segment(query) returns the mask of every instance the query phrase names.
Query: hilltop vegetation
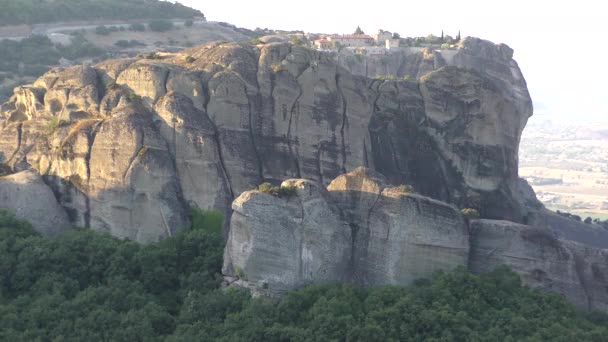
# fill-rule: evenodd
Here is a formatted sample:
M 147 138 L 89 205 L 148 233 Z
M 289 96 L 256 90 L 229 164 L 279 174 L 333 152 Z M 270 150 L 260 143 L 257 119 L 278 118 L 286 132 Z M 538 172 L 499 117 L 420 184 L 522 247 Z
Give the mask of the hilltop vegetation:
M 155 0 L 0 0 L 0 25 L 34 24 L 69 21 L 85 20 L 108 19 L 118 20 L 135 19 L 168 18 L 190 18 L 204 15 L 199 11 L 180 4 Z
M 219 290 L 222 253 L 221 214 L 193 212 L 193 225 L 176 236 L 154 245 L 144 246 L 87 230 L 75 230 L 57 239 L 49 239 L 36 234 L 29 225 L 0 210 L 0 340 L 7 341 L 249 341 L 386 341 L 408 340 L 417 341 L 603 341 L 608 334 L 608 319 L 601 314 L 583 315 L 557 295 L 541 293 L 522 287 L 517 275 L 504 267 L 484 276 L 474 276 L 461 269 L 419 282 L 409 287 L 389 286 L 366 290 L 338 284 L 318 285 L 293 292 L 278 301 L 251 298 L 244 292 Z

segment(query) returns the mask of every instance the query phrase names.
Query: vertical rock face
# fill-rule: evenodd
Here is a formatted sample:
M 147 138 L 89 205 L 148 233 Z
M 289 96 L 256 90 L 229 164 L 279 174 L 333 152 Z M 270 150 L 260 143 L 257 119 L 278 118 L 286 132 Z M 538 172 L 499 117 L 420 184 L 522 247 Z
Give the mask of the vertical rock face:
M 151 241 L 167 236 L 186 222 L 188 207 L 217 208 L 229 216 L 233 198 L 267 180 L 275 184 L 290 178 L 312 179 L 325 187 L 339 175 L 362 165 L 379 172 L 393 184 L 412 184 L 420 194 L 458 206 L 478 208 L 484 217 L 526 222 L 529 209 L 516 199 L 518 139 L 532 107 L 525 83 L 508 47 L 472 38 L 464 40 L 459 49 L 446 53 L 434 51 L 409 52 L 388 62 L 386 72 L 412 76 L 412 80 L 384 81 L 367 78 L 336 56 L 285 43 L 272 43 L 258 46 L 218 42 L 172 54 L 160 54 L 153 59 L 123 59 L 92 66 L 52 70 L 30 86 L 18 88 L 9 102 L 1 107 L 4 124 L 0 136 L 0 161 L 17 170 L 34 168 L 52 188 L 73 223 L 141 241 Z M 153 207 L 156 214 L 139 223 L 138 211 Z
M 271 293 L 292 289 L 311 283 L 349 280 L 364 286 L 388 284 L 408 284 L 417 279 L 428 277 L 438 270 L 449 270 L 459 266 L 466 266 L 468 261 L 468 233 L 463 218 L 454 207 L 422 196 L 406 193 L 400 188 L 383 188 L 387 180 L 370 170 L 361 168 L 333 180 L 328 193 L 315 182 L 304 180 L 285 181 L 282 186 L 296 186 L 296 195 L 292 198 L 280 198 L 254 191 L 246 192 L 233 202 L 234 211 L 225 257 L 224 273 L 254 283 L 264 282 Z
M 474 273 L 488 272 L 500 265 L 506 265 L 520 275 L 525 286 L 561 294 L 581 309 L 608 311 L 608 250 L 557 238 L 555 232 L 545 227 L 523 225 L 508 221 L 490 220 L 474 220 L 466 223 L 460 212 L 451 205 L 409 192 L 405 186 L 391 187 L 383 176 L 369 169 L 359 168 L 332 181 L 327 192 L 317 183 L 307 180 L 292 180 L 284 182 L 282 186 L 294 186 L 296 190 L 293 197 L 281 198 L 256 191 L 246 192 L 234 201 L 230 233 L 225 252 L 224 274 L 231 283 L 252 288 L 254 292 L 272 296 L 312 283 L 347 281 L 361 286 L 406 285 L 417 279 L 427 278 L 437 271 L 446 271 L 460 266 L 467 267 Z
M 265 283 L 271 291 L 280 292 L 315 282 L 334 282 L 347 280 L 351 250 L 351 232 L 348 226 L 340 221 L 339 211 L 326 200 L 327 196 L 317 183 L 304 180 L 284 181 L 283 186 L 295 186 L 297 195 L 291 198 L 279 198 L 268 194 L 255 191 L 245 192 L 234 201 L 233 206 L 234 211 L 224 259 L 224 273 L 234 275 L 253 283 Z

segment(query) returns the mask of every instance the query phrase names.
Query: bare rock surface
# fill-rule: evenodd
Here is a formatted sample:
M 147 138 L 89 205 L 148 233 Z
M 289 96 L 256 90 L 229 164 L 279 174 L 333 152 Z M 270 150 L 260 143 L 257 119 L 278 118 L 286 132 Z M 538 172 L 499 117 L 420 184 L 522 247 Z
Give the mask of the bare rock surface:
M 480 273 L 490 271 L 499 265 L 506 264 L 520 275 L 524 284 L 531 287 L 560 293 L 577 306 L 584 309 L 608 311 L 608 250 L 596 248 L 570 241 L 558 239 L 550 230 L 542 228 L 522 225 L 506 221 L 476 220 L 471 223 L 471 247 L 470 268 L 472 272 Z
M 429 277 L 438 270 L 448 270 L 468 264 L 469 236 L 464 220 L 457 209 L 447 204 L 418 195 L 406 193 L 400 188 L 381 188 L 387 182 L 382 176 L 368 169 L 360 168 L 350 173 L 340 176 L 332 182 L 328 192 L 318 183 L 306 180 L 290 180 L 283 183 L 284 187 L 294 186 L 297 191 L 293 197 L 281 198 L 256 191 L 245 192 L 234 201 L 230 233 L 225 252 L 224 274 L 255 284 L 263 283 L 271 293 L 293 289 L 306 284 L 348 280 L 360 285 L 410 284 L 416 279 Z
M 317 183 L 304 180 L 290 180 L 285 182 L 283 186 L 294 186 L 297 194 L 289 198 L 281 198 L 257 191 L 244 192 L 233 203 L 234 212 L 224 259 L 224 274 L 233 275 L 255 284 L 265 283 L 272 292 L 281 292 L 312 283 L 347 281 L 352 247 L 352 233 L 348 225 L 341 221 L 338 209 L 327 201 L 327 196 Z
M 43 181 L 39 174 L 33 171 L 23 171 L 8 176 L 0 177 L 0 208 L 7 209 L 15 214 L 17 218 L 29 221 L 37 231 L 45 235 L 54 236 L 64 231 L 71 226 L 66 213 L 56 200 L 52 191 Z
M 362 165 L 376 171 L 393 184 L 411 184 L 422 195 L 462 207 L 478 208 L 484 217 L 525 222 L 528 210 L 516 197 L 518 139 L 533 108 L 522 76 L 508 47 L 468 37 L 454 53 L 446 55 L 431 51 L 405 52 L 384 70 L 400 76 L 412 76 L 409 80 L 374 80 L 360 74 L 358 69 L 329 54 L 282 42 L 253 45 L 217 42 L 175 53 L 161 53 L 145 58 L 132 58 L 52 70 L 30 85 L 17 88 L 13 97 L 0 110 L 4 123 L 0 135 L 0 161 L 19 171 L 34 167 L 55 190 L 72 223 L 143 241 L 153 241 L 169 235 L 185 223 L 189 206 L 218 209 L 230 216 L 232 199 L 266 181 L 276 184 L 291 178 L 305 178 L 326 186 L 335 178 Z M 153 207 L 158 215 L 139 222 L 138 211 Z

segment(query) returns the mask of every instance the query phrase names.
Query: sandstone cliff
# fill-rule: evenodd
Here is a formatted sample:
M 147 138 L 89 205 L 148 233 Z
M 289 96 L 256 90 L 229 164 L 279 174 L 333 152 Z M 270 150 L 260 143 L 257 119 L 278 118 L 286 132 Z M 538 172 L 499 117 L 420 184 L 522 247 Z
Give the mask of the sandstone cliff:
M 189 223 L 188 208 L 219 209 L 225 213 L 228 234 L 224 270 L 233 280 L 261 291 L 280 292 L 313 282 L 350 281 L 360 285 L 405 284 L 439 271 L 467 265 L 475 272 L 483 272 L 503 263 L 511 265 L 529 285 L 562 293 L 581 307 L 608 310 L 606 255 L 608 231 L 562 219 L 543 209 L 529 186 L 517 176 L 519 139 L 533 108 L 525 82 L 509 47 L 467 37 L 455 51 L 405 51 L 384 62 L 363 58 L 360 65 L 339 57 L 282 42 L 254 46 L 220 42 L 183 51 L 50 71 L 31 85 L 16 88 L 12 99 L 1 106 L 0 170 L 14 174 L 0 179 L 0 206 L 14 210 L 43 233 L 54 234 L 71 224 L 107 232 L 144 243 L 161 240 Z M 284 185 L 296 187 L 296 197 L 279 198 L 252 190 L 265 180 L 278 185 L 286 178 Z M 468 225 L 457 208 L 477 208 L 484 219 Z M 387 72 L 399 76 L 400 80 L 372 79 Z
M 309 180 L 291 180 L 284 182 L 282 186 L 295 186 L 297 192 L 293 197 L 281 198 L 256 191 L 248 191 L 239 196 L 233 204 L 234 212 L 225 253 L 224 274 L 232 286 L 248 287 L 256 294 L 275 296 L 307 284 L 344 281 L 363 286 L 388 285 L 407 285 L 418 279 L 427 278 L 437 271 L 447 271 L 459 266 L 466 267 L 474 273 L 488 272 L 500 265 L 507 265 L 521 276 L 523 283 L 528 286 L 561 294 L 581 309 L 608 311 L 608 250 L 559 239 L 553 231 L 544 227 L 522 225 L 513 222 L 496 220 L 475 220 L 467 222 L 456 207 L 407 191 L 402 187 L 391 187 L 383 176 L 368 169 L 360 168 L 352 172 L 338 177 L 326 189 Z
M 234 201 L 230 231 L 225 253 L 224 274 L 239 278 L 240 282 L 252 283 L 257 291 L 266 290 L 272 294 L 299 287 L 309 283 L 348 281 L 365 286 L 392 284 L 407 284 L 417 279 L 430 277 L 435 271 L 452 269 L 458 266 L 467 266 L 469 245 L 468 231 L 460 212 L 454 207 L 404 190 L 398 187 L 389 187 L 383 176 L 367 169 L 360 168 L 333 180 L 327 191 L 317 183 L 306 180 L 290 180 L 283 182 L 282 186 L 295 186 L 296 196 L 281 198 L 257 191 L 245 192 Z
M 527 222 L 532 208 L 518 199 L 517 156 L 519 137 L 533 108 L 524 81 L 508 47 L 468 37 L 454 54 L 441 57 L 442 63 L 419 63 L 427 57 L 423 50 L 402 61 L 400 68 L 417 77 L 412 81 L 377 81 L 348 70 L 335 56 L 286 43 L 274 43 L 256 46 L 231 43 L 214 43 L 173 54 L 160 54 L 148 59 L 128 59 L 105 62 L 98 65 L 51 70 L 33 84 L 17 88 L 11 100 L 0 108 L 4 121 L 0 137 L 0 161 L 16 171 L 32 168 L 39 172 L 53 190 L 72 223 L 144 242 L 159 240 L 188 222 L 188 206 L 222 209 L 229 218 L 231 201 L 239 194 L 267 180 L 276 184 L 288 178 L 307 178 L 326 186 L 337 176 L 363 165 L 384 174 L 393 184 L 412 184 L 420 194 L 462 207 L 477 207 L 484 217 Z

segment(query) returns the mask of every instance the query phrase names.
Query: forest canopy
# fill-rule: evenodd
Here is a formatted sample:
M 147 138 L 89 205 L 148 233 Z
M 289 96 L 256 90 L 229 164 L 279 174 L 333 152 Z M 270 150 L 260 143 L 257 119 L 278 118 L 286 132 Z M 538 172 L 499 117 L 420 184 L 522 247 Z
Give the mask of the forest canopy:
M 113 20 L 169 18 L 191 18 L 204 15 L 199 11 L 188 7 L 181 4 L 156 0 L 0 0 L 0 26 L 5 25 L 33 24 L 59 22 L 106 19 Z
M 161 243 L 144 246 L 88 230 L 76 229 L 52 240 L 37 234 L 29 224 L 4 211 L 0 212 L 0 340 L 7 341 L 403 341 L 605 341 L 608 334 L 608 320 L 604 314 L 584 314 L 576 310 L 561 297 L 523 287 L 518 276 L 505 267 L 481 276 L 472 275 L 463 268 L 447 273 L 439 273 L 431 279 L 418 281 L 409 287 L 391 286 L 363 289 L 344 284 L 326 284 L 310 286 L 288 294 L 280 300 L 253 299 L 244 291 L 220 289 L 220 276 L 223 246 L 221 213 L 193 211 L 193 225 Z

